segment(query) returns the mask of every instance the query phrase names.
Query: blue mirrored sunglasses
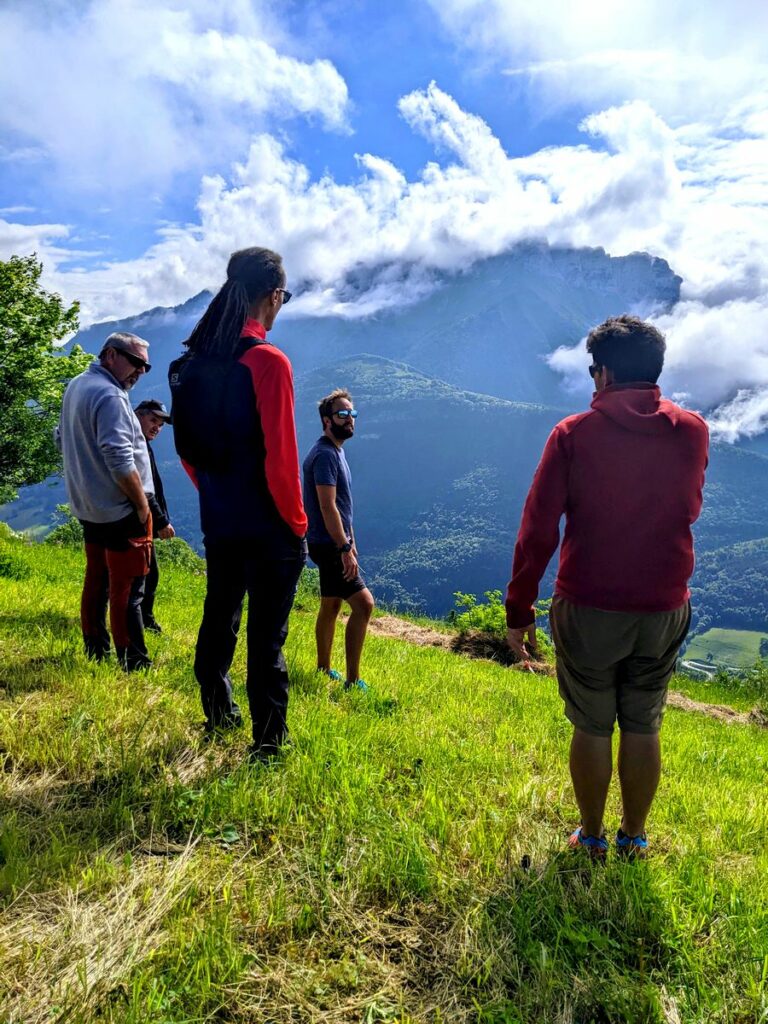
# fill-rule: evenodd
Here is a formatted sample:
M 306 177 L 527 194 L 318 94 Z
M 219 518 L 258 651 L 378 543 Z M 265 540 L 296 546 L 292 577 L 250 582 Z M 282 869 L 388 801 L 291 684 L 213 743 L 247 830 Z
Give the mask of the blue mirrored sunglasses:
M 346 409 L 342 409 L 335 412 L 334 414 L 340 418 L 345 419 L 351 417 L 352 419 L 356 419 L 358 415 L 358 411 L 354 409 L 350 410 Z

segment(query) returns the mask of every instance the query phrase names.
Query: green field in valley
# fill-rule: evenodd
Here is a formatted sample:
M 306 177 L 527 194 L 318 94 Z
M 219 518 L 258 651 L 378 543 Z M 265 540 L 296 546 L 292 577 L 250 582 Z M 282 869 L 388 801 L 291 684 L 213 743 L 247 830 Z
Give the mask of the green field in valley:
M 345 695 L 313 670 L 314 596 L 305 590 L 299 596 L 286 651 L 293 682 L 290 715 L 293 745 L 273 766 L 248 766 L 244 731 L 206 746 L 191 662 L 205 579 L 184 568 L 164 568 L 157 611 L 166 631 L 151 640 L 155 669 L 127 677 L 113 666 L 89 664 L 79 651 L 78 604 L 83 564 L 80 552 L 0 538 L 0 1020 L 5 1024 L 56 1022 L 295 1024 L 616 1024 L 622 1022 L 752 1024 L 768 1021 L 768 730 L 671 708 L 664 726 L 664 776 L 649 831 L 654 855 L 645 863 L 591 866 L 562 848 L 577 818 L 567 772 L 568 729 L 553 680 L 376 635 L 369 639 L 363 668 L 372 693 Z M 619 822 L 615 791 L 606 818 L 611 833 Z M 245 645 L 239 645 L 233 675 L 242 683 Z
M 725 665 L 735 668 L 748 668 L 754 665 L 760 655 L 760 642 L 768 637 L 768 623 L 764 632 L 713 628 L 692 640 L 685 653 L 685 658 L 689 660 L 707 661 L 708 655 L 712 655 L 712 662 L 717 665 Z

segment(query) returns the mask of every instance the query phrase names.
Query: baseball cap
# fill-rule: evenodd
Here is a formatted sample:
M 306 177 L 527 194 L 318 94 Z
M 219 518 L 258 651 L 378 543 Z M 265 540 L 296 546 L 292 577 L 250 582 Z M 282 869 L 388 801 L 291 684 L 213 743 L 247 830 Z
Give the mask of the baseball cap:
M 151 413 L 170 423 L 172 419 L 171 415 L 162 402 L 156 399 L 143 400 L 133 411 L 137 414 L 142 412 Z

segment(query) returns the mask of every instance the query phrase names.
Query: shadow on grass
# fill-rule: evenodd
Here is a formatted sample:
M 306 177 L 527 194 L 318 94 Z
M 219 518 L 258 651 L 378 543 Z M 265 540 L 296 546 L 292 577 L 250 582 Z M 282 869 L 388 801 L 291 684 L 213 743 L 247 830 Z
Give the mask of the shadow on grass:
M 15 635 L 28 629 L 43 629 L 58 633 L 62 633 L 74 628 L 80 629 L 80 621 L 79 616 L 65 614 L 51 610 L 36 612 L 22 612 L 10 614 L 0 614 L 0 627 L 11 627 Z
M 177 780 L 167 777 L 168 756 L 98 771 L 86 780 L 70 780 L 56 776 L 55 770 L 46 774 L 20 773 L 10 776 L 0 801 L 0 899 L 12 898 L 22 890 L 42 891 L 65 878 L 71 878 L 103 857 L 107 849 L 130 851 L 166 835 L 187 837 L 195 826 L 188 821 L 188 809 L 178 803 L 177 795 L 185 789 Z M 5 757 L 5 771 L 10 772 L 13 767 Z M 189 749 L 189 755 L 194 758 L 200 751 Z
M 652 976 L 665 975 L 674 956 L 665 939 L 665 908 L 653 885 L 653 872 L 647 863 L 627 863 L 610 858 L 606 865 L 595 865 L 566 850 L 539 867 L 513 869 L 482 907 L 472 955 L 468 958 L 466 983 L 476 988 L 475 998 L 481 1011 L 478 1020 L 490 1024 L 522 1020 L 574 1020 L 608 1024 L 619 1020 L 628 1024 L 646 1024 L 665 1019 Z M 505 992 L 484 1003 L 482 994 L 491 988 Z M 495 961 L 493 986 L 488 968 Z
M 5 664 L 0 671 L 0 699 L 4 697 L 13 698 L 36 691 L 49 689 L 57 674 L 69 671 L 74 661 L 74 652 L 67 651 L 56 655 L 42 655 L 19 659 Z

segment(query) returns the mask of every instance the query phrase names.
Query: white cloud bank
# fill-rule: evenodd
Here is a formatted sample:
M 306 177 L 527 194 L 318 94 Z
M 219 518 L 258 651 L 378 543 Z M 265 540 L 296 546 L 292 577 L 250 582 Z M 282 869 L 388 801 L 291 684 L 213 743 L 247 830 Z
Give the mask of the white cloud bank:
M 218 6 L 204 0 L 92 0 L 59 3 L 52 18 L 51 5 L 10 0 L 0 11 L 0 128 L 22 142 L 4 158 L 47 160 L 59 171 L 58 189 L 112 195 L 143 189 L 166 189 L 180 172 L 206 168 L 212 152 L 226 164 L 243 152 L 251 132 L 264 127 L 265 116 L 283 118 L 296 115 L 313 117 L 329 129 L 347 131 L 347 85 L 329 60 L 305 62 L 280 53 L 264 34 L 280 23 L 263 0 L 260 10 L 241 0 Z
M 138 259 L 112 263 L 96 270 L 68 269 L 64 225 L 0 226 L 0 253 L 6 233 L 16 232 L 10 243 L 19 252 L 19 231 L 47 262 L 48 282 L 69 296 L 81 298 L 91 320 L 183 301 L 198 290 L 217 286 L 230 251 L 263 241 L 282 251 L 292 280 L 313 281 L 313 288 L 290 305 L 293 312 L 359 315 L 428 292 L 435 271 L 461 269 L 474 260 L 497 254 L 523 239 L 542 238 L 557 244 L 604 247 L 616 255 L 642 249 L 664 257 L 685 280 L 683 302 L 659 322 L 670 342 L 664 385 L 694 407 L 716 409 L 712 421 L 724 437 L 759 433 L 768 426 L 768 250 L 768 97 L 758 92 L 728 93 L 704 116 L 682 117 L 679 109 L 663 116 L 645 100 L 616 103 L 583 119 L 583 144 L 547 148 L 521 158 L 509 158 L 488 124 L 464 110 L 434 83 L 401 99 L 402 118 L 435 147 L 437 157 L 413 181 L 380 155 L 361 154 L 359 180 L 344 185 L 327 176 L 314 181 L 306 167 L 290 157 L 283 141 L 263 132 L 253 137 L 247 156 L 226 179 L 219 175 L 203 177 L 198 203 L 198 223 L 164 228 L 157 243 Z M 558 351 L 552 364 L 567 376 L 584 380 L 584 352 Z M 350 273 L 375 275 L 362 297 L 339 285 Z M 474 0 L 445 2 L 457 17 L 472 14 Z M 566 30 L 574 20 L 556 5 L 551 9 L 553 32 L 561 12 Z M 535 54 L 542 60 L 563 60 L 562 51 Z M 191 54 L 192 66 L 210 68 L 209 62 Z M 759 78 L 762 66 L 751 58 L 752 80 Z M 523 8 L 498 1 L 498 11 Z M 341 99 L 334 127 L 344 119 Z M 409 267 L 404 290 L 402 266 Z
M 728 440 L 768 430 L 768 261 L 765 244 L 768 228 L 768 5 L 762 0 L 735 0 L 731 3 L 651 0 L 629 5 L 621 0 L 554 0 L 542 5 L 520 0 L 428 0 L 469 60 L 501 70 L 543 116 L 575 109 L 613 108 L 587 118 L 582 127 L 626 161 L 624 174 L 607 181 L 605 170 L 617 171 L 617 162 L 595 158 L 592 169 L 581 153 L 552 149 L 530 157 L 527 164 L 557 175 L 566 192 L 569 178 L 580 189 L 579 174 L 594 174 L 595 204 L 583 213 L 582 229 L 570 231 L 570 241 L 595 239 L 616 254 L 640 247 L 667 258 L 684 280 L 682 302 L 658 324 L 667 332 L 669 347 L 663 385 L 693 406 L 713 410 L 710 421 L 716 434 Z M 588 388 L 583 379 L 584 350 L 559 350 L 551 361 L 573 387 Z M 656 125 L 626 116 L 632 100 L 652 108 L 658 116 Z M 616 200 L 622 192 L 629 201 L 624 218 Z M 632 156 L 645 150 L 645 160 L 632 167 Z
M 461 47 L 471 52 L 474 63 L 479 59 L 523 81 L 541 107 L 560 107 L 582 103 L 592 107 L 630 99 L 644 99 L 671 121 L 722 116 L 734 102 L 749 94 L 758 95 L 768 83 L 765 63 L 768 58 L 768 7 L 763 0 L 685 0 L 671 5 L 667 0 L 641 0 L 631 4 L 621 0 L 553 0 L 537 4 L 524 0 L 427 0 Z

